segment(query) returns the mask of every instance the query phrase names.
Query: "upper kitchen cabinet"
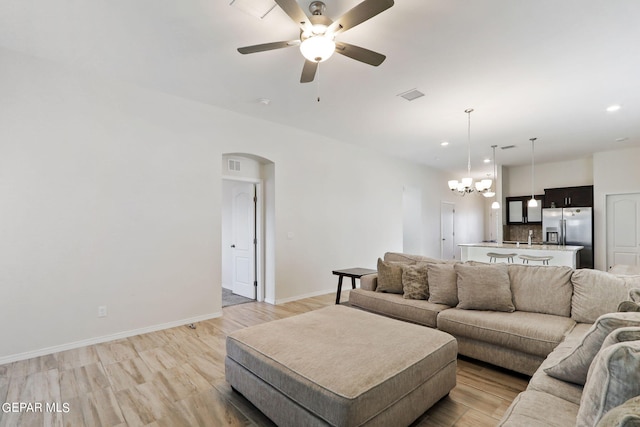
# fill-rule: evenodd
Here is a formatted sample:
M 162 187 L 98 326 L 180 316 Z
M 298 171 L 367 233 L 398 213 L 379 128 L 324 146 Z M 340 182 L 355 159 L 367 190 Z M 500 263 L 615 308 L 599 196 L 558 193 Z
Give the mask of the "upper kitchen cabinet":
M 545 189 L 544 202 L 544 208 L 550 208 L 554 207 L 558 208 L 569 207 L 593 207 L 593 185 L 581 186 Z
M 517 224 L 526 224 L 531 223 L 536 224 L 541 224 L 542 220 L 542 209 L 544 202 L 544 195 L 535 195 L 535 199 L 538 203 L 537 207 L 532 208 L 528 207 L 528 202 L 531 198 L 531 196 L 506 197 L 507 223 L 508 225 Z

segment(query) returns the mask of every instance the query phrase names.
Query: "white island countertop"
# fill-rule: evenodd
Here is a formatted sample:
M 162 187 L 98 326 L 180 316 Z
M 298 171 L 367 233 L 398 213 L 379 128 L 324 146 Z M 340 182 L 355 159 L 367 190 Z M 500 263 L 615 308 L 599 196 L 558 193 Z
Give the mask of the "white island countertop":
M 460 244 L 462 261 L 471 261 L 489 262 L 491 258 L 487 253 L 514 254 L 512 259 L 514 263 L 523 263 L 524 261 L 518 255 L 540 256 L 549 257 L 548 265 L 567 266 L 575 269 L 577 267 L 578 251 L 584 248 L 583 246 L 573 246 L 534 244 L 530 245 L 521 243 L 518 245 L 515 243 L 501 243 L 483 242 L 481 243 L 466 243 Z M 508 262 L 510 258 L 499 258 L 494 261 L 501 262 Z M 537 262 L 531 261 L 530 264 L 541 265 L 541 262 Z
M 516 250 L 526 249 L 530 250 L 561 251 L 569 251 L 576 252 L 584 248 L 584 246 L 555 245 L 537 244 L 529 245 L 525 243 L 520 243 L 519 247 L 516 243 L 505 243 L 485 242 L 480 243 L 467 243 L 459 244 L 460 247 L 480 247 L 498 249 Z

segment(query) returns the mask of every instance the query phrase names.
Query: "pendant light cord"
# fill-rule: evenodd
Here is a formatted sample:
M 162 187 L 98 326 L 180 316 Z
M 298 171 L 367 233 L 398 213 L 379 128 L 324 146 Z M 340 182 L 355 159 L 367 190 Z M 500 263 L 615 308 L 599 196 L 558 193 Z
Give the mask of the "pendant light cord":
M 317 76 L 316 80 L 317 84 L 317 102 L 320 102 L 320 62 L 318 62 L 317 69 Z
M 534 199 L 534 141 L 538 138 L 530 138 L 531 144 L 531 157 L 532 167 L 531 171 L 532 175 L 531 185 L 532 199 Z
M 464 112 L 468 114 L 468 176 L 470 179 L 471 175 L 471 165 L 470 146 L 471 148 L 470 141 L 470 128 L 471 118 L 470 120 L 471 112 L 475 111 L 472 109 L 466 109 Z
M 494 171 L 493 178 L 495 182 L 496 180 L 496 187 L 497 185 L 497 169 L 495 157 L 495 152 L 497 145 L 492 145 L 493 153 L 493 161 Z

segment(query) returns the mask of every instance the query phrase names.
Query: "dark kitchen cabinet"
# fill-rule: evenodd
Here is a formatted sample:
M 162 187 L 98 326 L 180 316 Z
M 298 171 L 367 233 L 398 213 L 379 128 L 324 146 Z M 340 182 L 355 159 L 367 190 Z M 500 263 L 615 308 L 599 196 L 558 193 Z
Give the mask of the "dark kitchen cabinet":
M 528 203 L 532 196 L 506 197 L 506 206 L 507 224 L 511 225 L 516 224 L 541 224 L 542 220 L 542 208 L 544 204 L 544 195 L 535 195 L 535 198 L 538 202 L 538 206 L 534 208 L 529 208 Z
M 593 185 L 581 186 L 546 189 L 545 188 L 544 203 L 544 208 L 549 208 L 554 207 L 558 208 L 569 207 L 593 207 Z

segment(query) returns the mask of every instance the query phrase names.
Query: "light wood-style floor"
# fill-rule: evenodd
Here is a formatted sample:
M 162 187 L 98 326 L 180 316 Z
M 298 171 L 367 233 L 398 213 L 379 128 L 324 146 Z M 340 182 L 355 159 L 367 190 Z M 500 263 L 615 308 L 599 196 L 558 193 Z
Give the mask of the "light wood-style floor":
M 0 427 L 33 426 L 144 426 L 162 427 L 199 426 L 273 426 L 271 422 L 239 394 L 232 391 L 224 376 L 225 339 L 227 334 L 240 328 L 298 314 L 333 304 L 336 296 L 329 294 L 275 306 L 256 302 L 223 308 L 223 317 L 196 324 L 197 328 L 180 327 L 58 353 L 0 366 L 0 402 L 39 402 L 58 403 L 60 412 L 29 412 L 15 413 L 0 411 Z M 416 421 L 413 426 L 495 426 L 515 396 L 526 387 L 528 378 L 462 357 L 458 362 L 457 385 L 448 396 L 439 402 Z M 348 290 L 342 294 L 342 301 L 348 300 Z M 64 412 L 65 402 L 69 410 Z

